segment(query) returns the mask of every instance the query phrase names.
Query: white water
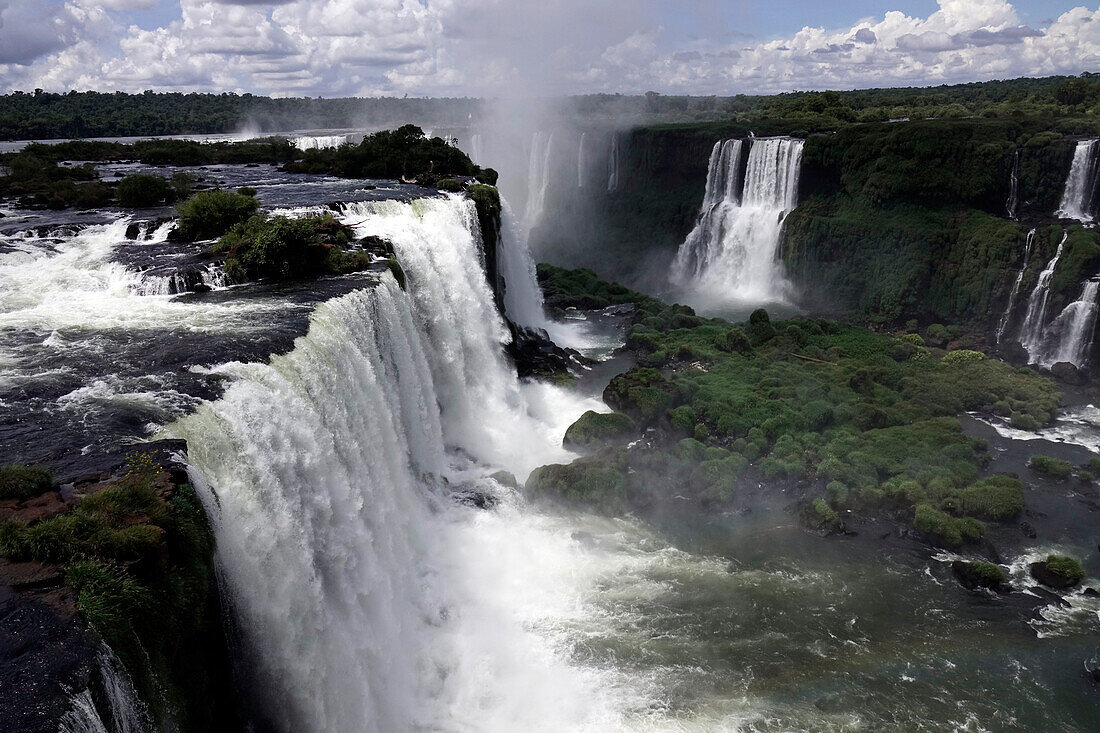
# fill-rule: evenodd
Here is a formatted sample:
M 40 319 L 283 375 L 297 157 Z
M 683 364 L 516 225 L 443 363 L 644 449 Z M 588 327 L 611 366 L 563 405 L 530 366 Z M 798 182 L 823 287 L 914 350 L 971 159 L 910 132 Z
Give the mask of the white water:
M 335 148 L 348 142 L 348 135 L 326 135 L 322 136 L 303 136 L 294 138 L 293 143 L 296 148 L 303 151 L 310 150 Z
M 470 139 L 470 157 L 473 162 L 478 165 L 485 165 L 484 153 L 482 135 L 479 133 L 473 133 Z
M 728 303 L 784 302 L 789 288 L 776 256 L 783 220 L 796 204 L 803 141 L 789 138 L 757 138 L 751 141 L 741 195 L 737 195 L 737 179 L 742 145 L 741 141 L 726 141 L 715 146 L 710 157 L 704 201 L 696 226 L 681 246 L 670 274 L 671 283 L 704 307 Z
M 620 148 L 619 137 L 617 133 L 611 134 L 611 145 L 608 166 L 608 179 L 607 188 L 608 192 L 613 192 L 617 190 L 619 186 Z
M 1036 233 L 1036 229 L 1032 228 L 1027 234 L 1023 262 L 1011 289 L 1004 312 L 998 324 L 996 332 L 996 342 L 1000 344 L 1004 333 L 1010 321 L 1023 277 L 1028 267 Z
M 147 709 L 138 696 L 121 662 L 113 652 L 104 645 L 97 654 L 96 660 L 101 693 L 106 709 L 98 709 L 90 689 L 85 689 L 70 697 L 71 708 L 62 715 L 59 725 L 59 733 L 142 733 L 153 730 Z
M 1100 282 L 1090 279 L 1084 285 L 1080 296 L 1077 301 L 1070 303 L 1049 327 L 1053 342 L 1049 348 L 1045 350 L 1039 360 L 1041 364 L 1048 367 L 1059 362 L 1069 362 L 1078 367 L 1085 367 L 1089 348 L 1092 344 L 1097 317 L 1097 298 L 1100 291 Z
M 545 314 L 543 294 L 537 283 L 536 265 L 529 251 L 522 227 L 506 201 L 502 199 L 501 240 L 498 253 L 499 268 L 505 282 L 505 292 L 503 298 L 506 315 L 517 325 L 535 329 L 547 329 L 549 322 Z
M 1010 190 L 1009 195 L 1006 201 L 1006 212 L 1009 219 L 1017 220 L 1018 194 L 1019 149 L 1014 152 L 1013 161 L 1010 173 Z
M 1098 171 L 1098 155 L 1100 155 L 1100 139 L 1078 141 L 1059 208 L 1056 212 L 1057 216 L 1074 219 L 1084 222 L 1092 221 L 1093 217 L 1090 208 L 1095 191 Z
M 142 274 L 140 282 L 131 287 L 136 294 L 144 296 L 158 296 L 173 295 L 189 291 L 189 278 L 185 273 L 177 272 L 168 275 L 159 276 Z M 220 289 L 228 286 L 230 280 L 224 269 L 218 265 L 205 265 L 196 269 L 200 284 L 213 289 Z
M 538 224 L 545 209 L 550 178 L 551 158 L 554 137 L 552 133 L 539 132 L 533 134 L 529 156 L 527 184 L 527 199 L 524 217 L 524 227 L 529 230 Z
M 1027 310 L 1021 326 L 1019 340 L 1021 344 L 1027 351 L 1032 362 L 1038 360 L 1043 341 L 1045 323 L 1049 297 L 1049 285 L 1063 251 L 1068 236 L 1068 232 L 1063 234 L 1055 254 L 1040 273 L 1035 287 L 1029 297 Z

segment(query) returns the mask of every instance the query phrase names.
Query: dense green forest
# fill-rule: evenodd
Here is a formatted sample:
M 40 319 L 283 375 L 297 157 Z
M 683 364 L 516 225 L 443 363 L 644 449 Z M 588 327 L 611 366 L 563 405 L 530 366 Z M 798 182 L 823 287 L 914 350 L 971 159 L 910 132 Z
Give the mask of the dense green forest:
M 463 126 L 481 117 L 484 102 L 470 98 L 273 98 L 243 94 L 152 93 L 134 94 L 71 91 L 62 95 L 37 90 L 0 96 L 0 140 L 222 133 L 244 130 L 266 132 L 316 128 L 360 128 L 393 126 L 412 121 L 422 125 Z M 1085 73 L 1078 77 L 1027 78 L 922 88 L 873 89 L 853 91 L 796 92 L 765 96 L 671 96 L 650 92 L 643 96 L 604 94 L 576 96 L 565 100 L 563 113 L 593 122 L 631 117 L 645 123 L 720 120 L 748 123 L 779 119 L 799 122 L 803 132 L 831 130 L 849 123 L 886 121 L 892 119 L 1043 116 L 1050 117 L 1086 117 L 1100 114 L 1100 75 Z

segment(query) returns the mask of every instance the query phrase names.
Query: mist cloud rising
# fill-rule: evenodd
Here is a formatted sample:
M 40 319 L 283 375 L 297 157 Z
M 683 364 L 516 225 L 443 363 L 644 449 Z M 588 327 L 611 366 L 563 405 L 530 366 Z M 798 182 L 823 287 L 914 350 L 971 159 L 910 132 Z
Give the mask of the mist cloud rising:
M 0 85 L 1 89 L 235 91 L 279 95 L 538 95 L 594 92 L 723 94 L 951 82 L 1026 75 L 1071 74 L 1100 69 L 1100 9 L 1073 8 L 1039 28 L 1023 25 L 1014 7 L 1004 0 L 939 0 L 939 9 L 924 19 L 893 11 L 834 29 L 806 27 L 781 39 L 748 39 L 725 19 L 716 0 L 440 0 L 179 0 L 179 17 L 144 28 L 132 23 L 145 12 L 169 13 L 177 4 L 166 0 L 0 0 Z

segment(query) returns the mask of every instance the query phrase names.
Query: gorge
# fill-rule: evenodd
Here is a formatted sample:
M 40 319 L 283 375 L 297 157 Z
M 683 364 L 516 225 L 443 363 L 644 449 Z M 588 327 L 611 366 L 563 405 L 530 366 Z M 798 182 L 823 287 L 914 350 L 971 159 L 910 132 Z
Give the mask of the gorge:
M 24 497 L 0 474 L 0 620 L 22 640 L 0 648 L 0 671 L 25 691 L 0 716 L 10 730 L 496 731 L 931 730 L 1087 730 L 1095 718 L 1100 423 L 1093 384 L 1100 242 L 1090 223 L 1091 138 L 1028 120 L 939 120 L 851 125 L 820 135 L 789 123 L 732 121 L 622 126 L 571 118 L 565 126 L 548 119 L 508 140 L 473 127 L 456 134 L 472 155 L 419 131 L 286 135 L 261 162 L 141 162 L 132 147 L 91 162 L 100 183 L 114 191 L 128 175 L 189 175 L 194 189 L 176 205 L 39 208 L 32 193 L 11 194 L 0 207 L 0 462 L 48 466 L 53 477 Z M 216 191 L 244 212 L 207 238 L 181 239 L 186 202 Z

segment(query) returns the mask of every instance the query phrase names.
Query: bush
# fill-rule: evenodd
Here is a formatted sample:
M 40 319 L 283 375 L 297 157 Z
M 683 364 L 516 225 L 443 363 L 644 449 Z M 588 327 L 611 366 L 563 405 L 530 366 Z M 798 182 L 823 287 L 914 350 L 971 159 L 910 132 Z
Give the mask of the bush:
M 122 178 L 119 182 L 116 189 L 116 196 L 120 205 L 126 208 L 148 208 L 171 202 L 174 198 L 174 190 L 166 179 L 157 175 L 143 174 L 134 174 Z
M 968 518 L 959 519 L 951 516 L 936 508 L 931 504 L 926 503 L 917 505 L 914 516 L 914 527 L 924 533 L 935 543 L 951 549 L 957 549 L 966 541 L 975 541 L 981 538 L 984 533 L 984 527 L 976 520 Z
M 40 466 L 31 466 L 16 464 L 0 466 L 0 500 L 9 499 L 26 500 L 48 492 L 53 488 L 53 478 L 49 470 Z
M 1041 455 L 1032 456 L 1028 464 L 1029 468 L 1039 474 L 1060 480 L 1063 480 L 1070 477 L 1073 472 L 1073 468 L 1070 462 Z
M 1024 509 L 1023 484 L 1017 479 L 1005 476 L 994 476 L 974 483 L 957 493 L 958 508 L 962 513 L 996 521 L 1007 521 L 1018 515 Z
M 761 308 L 754 311 L 750 314 L 748 329 L 748 333 L 752 343 L 757 344 L 765 343 L 775 337 L 775 331 L 771 323 L 770 318 L 766 310 Z
M 927 339 L 935 345 L 943 346 L 949 338 L 949 334 L 946 328 L 941 324 L 931 324 L 926 330 Z
M 350 229 L 330 215 L 292 219 L 281 216 L 270 218 L 256 216 L 236 225 L 222 237 L 212 251 L 226 254 L 226 272 L 238 282 L 262 278 L 285 280 L 328 274 L 338 274 L 363 269 L 371 263 L 367 252 L 351 252 L 344 250 L 353 235 Z M 398 283 L 403 286 L 403 278 L 398 278 Z
M 179 217 L 178 231 L 180 236 L 188 240 L 212 239 L 227 233 L 233 227 L 246 221 L 256 213 L 260 204 L 255 198 L 221 190 L 199 192 L 176 207 Z
M 633 419 L 627 415 L 620 413 L 598 413 L 588 410 L 566 430 L 563 442 L 564 446 L 588 446 L 620 440 L 632 435 L 636 432 L 636 425 Z
M 985 354 L 978 351 L 961 349 L 947 353 L 939 362 L 944 365 L 963 365 L 976 362 L 981 361 L 987 358 Z

